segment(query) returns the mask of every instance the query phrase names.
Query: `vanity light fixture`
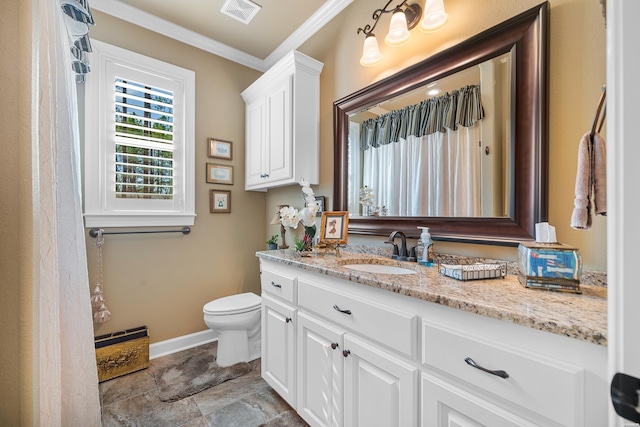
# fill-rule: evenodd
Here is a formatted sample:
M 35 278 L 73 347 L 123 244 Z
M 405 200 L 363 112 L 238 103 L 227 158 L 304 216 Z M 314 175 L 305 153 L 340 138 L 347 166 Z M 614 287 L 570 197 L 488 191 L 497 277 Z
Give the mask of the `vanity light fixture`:
M 442 27 L 448 20 L 448 16 L 444 10 L 443 0 L 426 0 L 423 18 L 423 8 L 417 3 L 408 5 L 407 0 L 403 0 L 395 6 L 389 7 L 394 0 L 389 0 L 383 8 L 375 10 L 372 16 L 374 22 L 372 26 L 368 24 L 363 28 L 358 28 L 357 33 L 363 32 L 365 36 L 362 56 L 359 63 L 364 66 L 373 66 L 380 62 L 382 56 L 380 52 L 378 42 L 373 32 L 383 14 L 392 13 L 388 32 L 384 40 L 388 46 L 399 46 L 406 43 L 410 37 L 410 30 L 414 28 L 422 18 L 421 28 L 425 31 L 434 31 Z
M 424 15 L 420 27 L 421 30 L 427 32 L 433 32 L 443 27 L 448 21 L 449 17 L 444 8 L 443 0 L 427 0 L 424 9 Z

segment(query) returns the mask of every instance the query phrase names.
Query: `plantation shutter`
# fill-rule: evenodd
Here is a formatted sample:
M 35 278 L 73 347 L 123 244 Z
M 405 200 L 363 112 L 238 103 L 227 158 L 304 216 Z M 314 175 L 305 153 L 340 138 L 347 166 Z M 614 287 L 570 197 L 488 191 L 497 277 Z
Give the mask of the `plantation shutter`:
M 114 85 L 115 97 L 115 197 L 121 199 L 151 199 L 172 200 L 174 195 L 174 115 L 173 107 L 174 95 L 172 91 L 116 77 Z

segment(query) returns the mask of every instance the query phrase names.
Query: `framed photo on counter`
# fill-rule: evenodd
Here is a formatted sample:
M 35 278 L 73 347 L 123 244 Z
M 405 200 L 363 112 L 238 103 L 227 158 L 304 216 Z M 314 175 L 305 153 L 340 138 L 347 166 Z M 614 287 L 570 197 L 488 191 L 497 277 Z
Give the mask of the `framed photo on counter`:
M 319 244 L 337 244 L 342 245 L 347 244 L 348 236 L 348 221 L 349 213 L 345 211 L 328 212 L 324 211 L 322 215 L 321 225 L 319 239 Z

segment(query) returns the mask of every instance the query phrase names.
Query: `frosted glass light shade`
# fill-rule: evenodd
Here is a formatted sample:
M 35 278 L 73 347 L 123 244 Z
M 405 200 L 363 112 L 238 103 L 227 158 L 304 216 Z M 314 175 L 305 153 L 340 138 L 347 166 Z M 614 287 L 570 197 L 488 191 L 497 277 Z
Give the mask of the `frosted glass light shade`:
M 392 46 L 397 46 L 403 44 L 409 40 L 410 36 L 409 31 L 407 27 L 407 21 L 405 13 L 401 10 L 397 10 L 392 16 L 390 22 L 389 32 L 385 38 L 385 44 Z
M 437 30 L 444 26 L 448 21 L 449 17 L 444 8 L 443 0 L 426 0 L 423 17 L 421 22 L 420 29 L 428 32 Z
M 375 65 L 380 62 L 382 56 L 379 50 L 378 42 L 373 34 L 370 34 L 365 38 L 363 48 L 363 53 L 359 63 L 363 66 L 371 66 Z

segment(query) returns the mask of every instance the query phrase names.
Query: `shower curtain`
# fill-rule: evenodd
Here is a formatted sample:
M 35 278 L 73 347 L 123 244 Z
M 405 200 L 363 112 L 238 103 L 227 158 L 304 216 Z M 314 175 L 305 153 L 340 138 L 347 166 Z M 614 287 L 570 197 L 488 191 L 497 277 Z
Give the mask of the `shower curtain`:
M 481 138 L 481 120 L 485 117 L 481 99 L 481 89 L 479 85 L 468 85 L 439 97 L 424 100 L 418 104 L 410 105 L 364 121 L 361 125 L 360 138 L 360 147 L 363 152 L 363 169 L 362 184 L 373 190 L 375 205 L 392 216 L 478 216 L 482 214 L 481 152 L 479 142 Z
M 68 35 L 61 6 L 70 1 L 58 0 L 35 0 L 33 4 L 34 18 L 33 34 L 34 58 L 32 81 L 35 94 L 32 103 L 34 157 L 33 196 L 34 222 L 33 227 L 35 256 L 40 261 L 34 268 L 34 309 L 37 313 L 34 340 L 34 354 L 37 359 L 37 394 L 35 424 L 51 426 L 97 426 L 101 425 L 97 374 L 95 356 L 84 230 L 82 221 L 78 113 L 75 82 Z
M 420 137 L 411 135 L 404 139 L 364 151 L 363 170 L 363 184 L 375 190 L 376 205 L 386 207 L 390 216 L 456 216 L 469 217 L 482 215 L 480 170 L 481 154 L 479 145 L 480 123 L 468 127 L 459 127 L 457 131 L 447 129 L 445 133 L 438 132 Z

